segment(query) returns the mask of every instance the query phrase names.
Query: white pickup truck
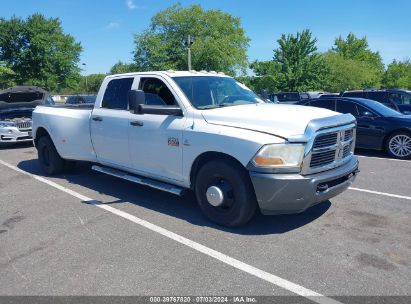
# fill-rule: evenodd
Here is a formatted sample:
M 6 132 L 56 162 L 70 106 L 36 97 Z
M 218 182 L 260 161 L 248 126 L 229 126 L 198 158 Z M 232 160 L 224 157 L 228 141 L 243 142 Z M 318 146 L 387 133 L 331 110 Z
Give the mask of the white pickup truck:
M 58 174 L 77 160 L 92 162 L 94 170 L 179 195 L 190 189 L 194 191 L 200 208 L 207 217 L 216 223 L 227 226 L 238 226 L 250 220 L 258 208 L 265 214 L 299 213 L 315 204 L 334 197 L 349 187 L 358 172 L 358 159 L 353 155 L 356 132 L 356 120 L 349 114 L 341 114 L 323 109 L 290 105 L 267 104 L 262 101 L 248 88 L 230 77 L 218 73 L 169 71 L 120 74 L 106 77 L 98 93 L 94 108 L 83 106 L 38 106 L 33 113 L 33 136 L 40 163 L 47 174 Z

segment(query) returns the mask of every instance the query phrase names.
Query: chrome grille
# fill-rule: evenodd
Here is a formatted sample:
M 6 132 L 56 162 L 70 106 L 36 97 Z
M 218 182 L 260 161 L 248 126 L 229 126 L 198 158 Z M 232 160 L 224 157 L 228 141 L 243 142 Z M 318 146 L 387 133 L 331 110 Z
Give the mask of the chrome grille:
M 31 121 L 26 121 L 28 122 L 19 122 L 18 121 L 17 126 L 19 130 L 26 129 L 30 129 L 32 128 L 32 124 Z
M 353 129 L 348 129 L 350 130 L 345 130 L 344 137 L 344 141 L 348 141 L 352 139 L 353 135 Z
M 344 158 L 350 155 L 351 149 L 351 144 L 348 145 L 343 148 L 343 158 Z
M 338 133 L 336 131 L 335 133 L 331 133 L 327 134 L 319 135 L 316 139 L 313 146 L 313 149 L 316 149 L 331 146 L 336 144 L 337 142 Z
M 319 167 L 330 164 L 335 160 L 335 154 L 336 154 L 335 150 L 329 150 L 329 151 L 317 153 L 312 155 L 311 161 L 310 163 L 310 167 L 313 168 Z
M 333 132 L 325 133 L 318 135 L 315 139 L 312 147 L 310 164 L 310 168 L 315 169 L 332 165 L 343 160 L 351 155 L 352 148 L 354 136 L 354 128 L 346 129 L 344 131 L 343 127 L 341 130 L 333 130 Z

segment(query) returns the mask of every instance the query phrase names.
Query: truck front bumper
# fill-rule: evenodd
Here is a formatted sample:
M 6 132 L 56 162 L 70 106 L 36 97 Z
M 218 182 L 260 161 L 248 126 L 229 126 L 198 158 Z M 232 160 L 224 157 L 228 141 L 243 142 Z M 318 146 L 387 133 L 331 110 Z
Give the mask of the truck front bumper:
M 32 141 L 32 131 L 31 129 L 23 130 L 19 130 L 18 128 L 14 127 L 2 127 L 4 128 L 0 128 L 0 144 L 5 143 L 10 143 L 25 142 Z
M 260 209 L 263 214 L 280 214 L 299 213 L 316 204 L 329 199 L 341 193 L 349 187 L 353 182 L 358 172 L 358 159 L 354 155 L 349 162 L 337 168 L 327 171 L 311 175 L 303 176 L 299 174 L 270 174 L 250 172 L 250 175 Z

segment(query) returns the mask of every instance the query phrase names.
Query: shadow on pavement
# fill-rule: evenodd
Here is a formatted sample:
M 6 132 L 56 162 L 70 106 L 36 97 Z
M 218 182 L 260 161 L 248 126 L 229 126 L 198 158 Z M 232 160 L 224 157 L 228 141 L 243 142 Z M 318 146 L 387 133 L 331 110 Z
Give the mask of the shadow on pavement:
M 182 197 L 175 196 L 167 193 L 139 185 L 114 177 L 92 171 L 89 164 L 85 163 L 79 163 L 74 171 L 69 174 L 54 176 L 54 178 L 65 180 L 72 184 L 75 184 L 114 198 L 103 203 L 113 205 L 129 203 L 187 221 L 192 224 L 200 226 L 205 226 L 235 234 L 250 235 L 260 235 L 285 233 L 299 228 L 315 220 L 324 214 L 331 206 L 330 202 L 326 201 L 316 205 L 299 214 L 287 215 L 263 216 L 258 212 L 254 218 L 246 226 L 235 228 L 228 228 L 220 226 L 211 222 L 203 215 L 198 207 L 193 193 L 189 192 Z M 19 162 L 18 167 L 27 172 L 44 177 L 44 175 L 36 159 Z
M 32 141 L 27 141 L 29 142 L 10 143 L 4 143 L 0 144 L 0 150 L 17 149 L 28 148 L 33 147 L 33 145 Z
M 361 156 L 375 157 L 382 158 L 390 159 L 394 159 L 395 158 L 391 158 L 386 152 L 378 150 L 357 149 L 355 149 L 355 150 L 355 154 Z

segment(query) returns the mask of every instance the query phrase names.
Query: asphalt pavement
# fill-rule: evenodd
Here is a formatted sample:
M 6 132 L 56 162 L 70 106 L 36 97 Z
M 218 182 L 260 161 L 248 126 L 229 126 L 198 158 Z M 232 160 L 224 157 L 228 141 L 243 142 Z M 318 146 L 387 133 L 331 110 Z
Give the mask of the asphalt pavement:
M 29 144 L 0 149 L 0 295 L 248 295 L 257 296 L 288 295 L 317 293 L 332 298 L 340 296 L 411 296 L 411 161 L 398 161 L 360 151 L 360 173 L 351 190 L 296 215 L 264 216 L 258 215 L 245 227 L 230 229 L 212 224 L 202 215 L 192 194 L 181 198 L 92 171 L 88 164 L 81 164 L 72 173 L 53 177 L 45 177 L 39 167 L 36 150 Z

